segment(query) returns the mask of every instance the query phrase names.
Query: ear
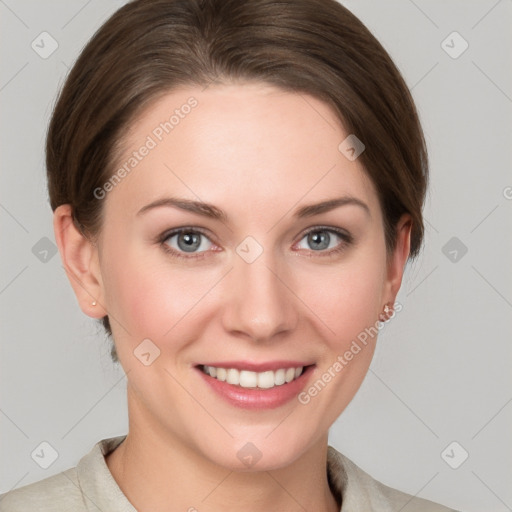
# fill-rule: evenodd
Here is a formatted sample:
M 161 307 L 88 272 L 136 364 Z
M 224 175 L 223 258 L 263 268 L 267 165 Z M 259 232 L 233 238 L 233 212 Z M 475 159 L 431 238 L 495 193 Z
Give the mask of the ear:
M 82 310 L 87 315 L 94 318 L 101 318 L 107 314 L 104 304 L 103 295 L 103 287 L 99 264 L 98 253 L 96 245 L 83 235 L 73 222 L 71 205 L 65 204 L 55 208 L 53 219 L 54 234 L 64 268 Z M 91 305 L 95 301 L 97 305 Z
M 394 304 L 396 297 L 401 286 L 404 271 L 410 251 L 410 239 L 413 221 L 410 214 L 403 214 L 396 226 L 396 245 L 393 253 L 388 256 L 387 269 L 387 275 L 385 285 L 383 292 L 383 304 L 388 303 Z

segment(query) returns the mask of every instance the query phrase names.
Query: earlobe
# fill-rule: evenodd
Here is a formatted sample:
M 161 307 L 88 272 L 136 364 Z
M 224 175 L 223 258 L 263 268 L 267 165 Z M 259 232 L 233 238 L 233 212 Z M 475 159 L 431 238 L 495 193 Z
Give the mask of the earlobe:
M 71 205 L 64 204 L 55 209 L 53 219 L 54 234 L 64 268 L 82 310 L 87 315 L 94 318 L 101 318 L 107 314 L 104 305 L 100 271 L 98 261 L 97 249 L 90 240 L 85 237 L 73 222 Z
M 410 214 L 404 214 L 397 223 L 396 232 L 396 243 L 395 248 L 388 262 L 387 279 L 384 301 L 394 303 L 397 294 L 401 286 L 404 271 L 410 252 L 410 240 L 413 220 Z

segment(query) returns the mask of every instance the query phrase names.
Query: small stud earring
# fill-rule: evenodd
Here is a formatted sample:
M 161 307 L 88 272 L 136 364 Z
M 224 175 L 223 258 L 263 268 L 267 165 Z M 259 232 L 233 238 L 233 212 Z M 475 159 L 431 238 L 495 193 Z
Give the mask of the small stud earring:
M 380 321 L 383 322 L 388 321 L 390 317 L 392 312 L 393 312 L 393 309 L 389 307 L 390 306 L 386 303 L 384 306 L 383 311 L 379 316 Z

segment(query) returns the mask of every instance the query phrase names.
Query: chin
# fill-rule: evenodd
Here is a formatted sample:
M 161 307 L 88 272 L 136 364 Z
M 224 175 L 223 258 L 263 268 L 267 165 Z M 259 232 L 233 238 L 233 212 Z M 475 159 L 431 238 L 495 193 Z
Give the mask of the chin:
M 313 443 L 306 443 L 304 434 L 294 430 L 293 435 L 284 431 L 281 436 L 270 434 L 271 429 L 265 429 L 261 434 L 242 436 L 226 439 L 224 443 L 211 443 L 202 450 L 203 455 L 213 463 L 232 471 L 241 472 L 267 471 L 284 468 L 291 464 L 301 456 Z

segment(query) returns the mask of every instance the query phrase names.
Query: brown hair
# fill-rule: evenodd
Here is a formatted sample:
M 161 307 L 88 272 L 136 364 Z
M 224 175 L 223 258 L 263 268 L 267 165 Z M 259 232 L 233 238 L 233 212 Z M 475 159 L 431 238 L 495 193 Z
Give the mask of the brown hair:
M 48 129 L 46 159 L 49 196 L 52 210 L 65 203 L 71 204 L 75 223 L 85 235 L 95 237 L 101 228 L 102 203 L 93 192 L 113 175 L 117 149 L 127 128 L 149 103 L 178 86 L 194 85 L 205 86 L 212 82 L 261 81 L 294 92 L 306 93 L 325 101 L 336 113 L 348 133 L 356 135 L 365 145 L 365 151 L 359 156 L 367 174 L 376 187 L 382 209 L 387 251 L 391 252 L 396 242 L 396 222 L 407 211 L 413 218 L 410 258 L 417 257 L 422 243 L 424 230 L 422 212 L 428 180 L 427 151 L 417 112 L 410 93 L 400 73 L 385 50 L 358 18 L 335 0 L 134 0 L 115 12 L 100 28 L 85 47 L 71 70 L 57 101 Z M 106 315 L 101 321 L 108 335 L 113 334 Z M 118 360 L 112 343 L 112 359 Z

